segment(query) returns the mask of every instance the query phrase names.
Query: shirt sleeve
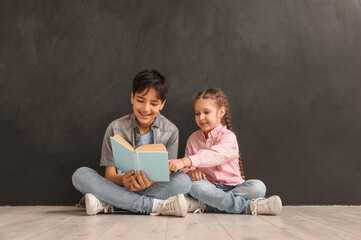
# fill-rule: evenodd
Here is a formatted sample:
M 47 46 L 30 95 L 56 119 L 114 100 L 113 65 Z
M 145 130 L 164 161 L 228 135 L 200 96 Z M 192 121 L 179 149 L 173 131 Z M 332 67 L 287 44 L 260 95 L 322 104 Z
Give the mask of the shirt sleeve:
M 192 162 L 192 166 L 197 167 L 212 167 L 220 165 L 237 157 L 239 153 L 238 143 L 235 134 L 231 133 L 223 135 L 218 143 L 210 147 L 210 149 L 201 149 L 196 153 L 192 155 L 188 156 Z
M 178 155 L 178 151 L 179 137 L 179 131 L 177 127 L 173 132 L 167 143 L 166 147 L 168 152 L 168 155 L 169 159 L 176 159 Z
M 113 136 L 113 131 L 111 125 L 111 123 L 106 130 L 103 140 L 101 152 L 100 166 L 115 166 L 113 156 L 110 139 L 111 136 Z
M 193 152 L 191 147 L 191 143 L 190 139 L 188 139 L 186 145 L 185 153 L 185 157 L 190 157 L 188 156 L 193 155 Z M 187 173 L 192 170 L 196 169 L 196 167 L 192 165 L 191 167 L 186 167 L 180 170 L 183 171 L 181 172 Z

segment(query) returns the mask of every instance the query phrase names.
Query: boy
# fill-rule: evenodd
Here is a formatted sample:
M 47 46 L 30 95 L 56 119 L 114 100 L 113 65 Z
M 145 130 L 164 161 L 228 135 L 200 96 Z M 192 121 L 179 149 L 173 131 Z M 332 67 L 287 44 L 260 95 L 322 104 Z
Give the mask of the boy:
M 190 191 L 191 185 L 191 181 L 186 174 L 179 172 L 172 173 L 170 176 L 170 182 L 152 182 L 148 180 L 144 172 L 137 172 L 131 171 L 124 174 L 115 167 L 110 141 L 110 137 L 118 134 L 126 140 L 135 148 L 145 144 L 156 143 L 160 143 L 165 145 L 169 154 L 169 159 L 177 158 L 178 144 L 178 130 L 176 126 L 159 113 L 164 107 L 168 90 L 168 83 L 165 77 L 155 70 L 145 70 L 136 75 L 133 81 L 133 89 L 131 95 L 131 102 L 133 106 L 133 113 L 113 121 L 107 128 L 103 141 L 100 165 L 106 167 L 105 174 L 105 178 L 101 176 L 94 170 L 86 167 L 81 167 L 74 172 L 72 179 L 74 187 L 85 195 L 85 199 L 86 211 L 88 215 L 94 215 L 103 211 L 106 213 L 109 209 L 114 212 L 113 206 L 122 209 L 143 214 L 185 216 L 187 212 L 187 207 L 184 195 Z

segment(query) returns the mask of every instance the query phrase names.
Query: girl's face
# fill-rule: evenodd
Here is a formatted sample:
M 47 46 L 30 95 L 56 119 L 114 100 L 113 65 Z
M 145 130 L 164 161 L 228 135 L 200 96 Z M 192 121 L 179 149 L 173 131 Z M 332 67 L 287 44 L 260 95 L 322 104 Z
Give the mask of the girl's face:
M 208 133 L 220 124 L 221 120 L 225 113 L 226 109 L 222 106 L 219 110 L 215 104 L 214 100 L 210 99 L 200 99 L 195 102 L 194 106 L 195 116 L 195 120 L 197 124 L 200 128 L 205 134 L 206 138 L 208 138 Z

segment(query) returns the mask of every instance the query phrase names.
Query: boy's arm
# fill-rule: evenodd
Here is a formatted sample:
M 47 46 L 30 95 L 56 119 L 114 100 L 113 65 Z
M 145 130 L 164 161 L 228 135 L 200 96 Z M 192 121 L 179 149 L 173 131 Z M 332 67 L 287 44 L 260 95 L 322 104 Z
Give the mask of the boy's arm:
M 126 187 L 128 189 L 135 191 L 139 191 L 149 187 L 157 183 L 159 182 L 157 182 L 149 181 L 145 175 L 143 171 L 135 173 L 134 170 L 132 170 L 122 175 L 118 175 L 115 167 L 106 167 L 105 174 L 105 178 L 122 187 Z
M 132 170 L 122 175 L 119 175 L 117 172 L 116 167 L 111 167 L 107 166 L 105 172 L 105 178 L 118 185 L 122 187 L 127 187 L 125 188 L 131 189 L 132 177 L 134 174 L 135 173 L 134 170 Z
M 166 147 L 168 152 L 168 158 L 171 159 L 176 159 L 178 155 L 178 151 L 179 137 L 179 132 L 177 128 L 176 131 L 174 131 L 167 143 Z
M 122 187 L 124 187 L 123 179 L 124 175 L 121 175 L 117 174 L 116 167 L 107 166 L 105 170 L 105 178 L 118 185 Z
M 110 166 L 113 167 L 115 166 L 114 163 L 113 155 L 111 146 L 111 142 L 110 137 L 114 135 L 112 124 L 111 122 L 107 128 L 104 135 L 101 151 L 100 166 L 104 166 L 106 167 Z M 115 172 L 117 171 L 115 170 L 114 170 Z

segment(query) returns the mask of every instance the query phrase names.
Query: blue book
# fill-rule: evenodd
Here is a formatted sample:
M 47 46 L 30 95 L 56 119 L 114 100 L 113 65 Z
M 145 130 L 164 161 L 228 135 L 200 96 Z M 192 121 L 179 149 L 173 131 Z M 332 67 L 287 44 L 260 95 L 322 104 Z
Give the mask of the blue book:
M 150 181 L 170 181 L 169 177 L 168 154 L 166 147 L 162 144 L 150 144 L 141 146 L 135 149 L 128 143 L 125 139 L 118 135 L 114 135 L 111 139 L 111 143 L 115 165 L 119 169 L 124 172 L 127 172 L 132 170 L 137 171 L 143 170 L 145 174 Z

